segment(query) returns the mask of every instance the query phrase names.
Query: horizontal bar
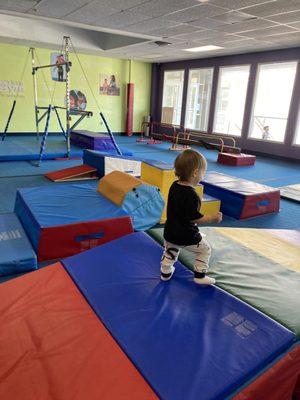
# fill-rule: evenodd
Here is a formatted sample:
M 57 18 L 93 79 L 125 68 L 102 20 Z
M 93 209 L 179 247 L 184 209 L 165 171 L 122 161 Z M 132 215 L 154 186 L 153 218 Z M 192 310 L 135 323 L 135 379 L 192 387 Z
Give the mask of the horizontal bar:
M 34 67 L 32 69 L 33 73 L 39 69 L 44 68 L 56 67 L 65 65 L 72 66 L 72 64 L 69 60 L 68 62 L 64 62 L 56 64 L 52 64 L 40 66 Z

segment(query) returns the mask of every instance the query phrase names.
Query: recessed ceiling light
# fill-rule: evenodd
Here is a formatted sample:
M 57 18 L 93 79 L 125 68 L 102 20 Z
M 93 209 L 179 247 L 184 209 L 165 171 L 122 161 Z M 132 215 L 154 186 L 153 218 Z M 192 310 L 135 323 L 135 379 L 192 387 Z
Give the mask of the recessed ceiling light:
M 216 50 L 224 48 L 223 47 L 212 45 L 207 45 L 205 46 L 197 47 L 186 49 L 183 50 L 185 51 L 194 52 L 211 51 Z

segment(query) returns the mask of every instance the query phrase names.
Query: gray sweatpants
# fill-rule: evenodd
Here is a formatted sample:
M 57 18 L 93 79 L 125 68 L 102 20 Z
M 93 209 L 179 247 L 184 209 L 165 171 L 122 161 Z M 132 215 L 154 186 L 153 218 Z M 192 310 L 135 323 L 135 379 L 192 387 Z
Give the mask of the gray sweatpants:
M 195 272 L 206 273 L 209 267 L 209 261 L 211 253 L 211 246 L 202 236 L 202 240 L 198 244 L 186 246 L 181 246 L 174 244 L 165 241 L 164 246 L 165 247 L 161 261 L 161 272 L 167 274 L 171 272 L 173 265 L 177 260 L 181 249 L 187 250 L 195 254 L 195 258 L 194 269 Z

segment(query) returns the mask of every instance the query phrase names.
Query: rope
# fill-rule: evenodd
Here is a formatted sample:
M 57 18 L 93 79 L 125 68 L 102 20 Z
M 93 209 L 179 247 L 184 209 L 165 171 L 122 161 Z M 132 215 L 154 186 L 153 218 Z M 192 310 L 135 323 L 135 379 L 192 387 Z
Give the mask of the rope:
M 19 82 L 22 82 L 24 77 L 25 72 L 28 62 L 30 52 L 28 50 L 27 56 L 25 60 L 25 61 L 22 72 L 21 73 Z M 14 97 L 14 101 L 16 100 L 19 94 L 20 90 L 20 84 L 17 89 L 16 93 Z
M 71 45 L 75 55 L 81 68 L 83 74 L 87 83 L 94 100 L 100 114 L 101 111 L 100 107 L 92 89 L 88 79 L 81 62 L 75 47 L 71 38 L 70 39 Z
M 53 105 L 53 101 L 56 88 L 57 82 L 55 79 L 53 89 L 52 91 L 51 102 L 50 104 Z M 60 49 L 60 54 L 64 53 L 63 52 L 64 46 L 64 41 L 63 39 Z M 65 66 L 66 68 L 69 66 Z
M 51 92 L 47 83 L 44 73 L 43 69 L 41 69 L 41 71 L 44 83 L 47 89 L 49 96 L 50 99 L 51 97 Z M 37 60 L 40 66 L 41 64 L 37 53 L 35 50 L 35 55 Z

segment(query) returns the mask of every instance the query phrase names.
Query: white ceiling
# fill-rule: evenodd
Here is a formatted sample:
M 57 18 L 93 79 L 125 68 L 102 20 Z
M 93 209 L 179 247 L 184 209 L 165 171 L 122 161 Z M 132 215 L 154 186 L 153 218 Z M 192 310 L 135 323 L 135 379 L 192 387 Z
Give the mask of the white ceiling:
M 153 62 L 160 62 L 249 52 L 300 46 L 300 0 L 50 0 L 0 0 L 0 12 L 5 15 L 0 20 L 12 18 L 9 22 L 12 40 L 26 43 L 32 41 L 51 45 L 50 25 L 52 21 L 52 30 L 57 32 L 58 23 L 62 30 L 69 26 L 81 28 L 85 33 L 85 43 L 80 42 L 80 31 L 77 32 L 80 50 L 94 51 L 99 54 L 121 58 L 129 58 Z M 106 41 L 115 45 L 103 47 L 101 41 L 97 42 L 97 34 L 87 35 L 88 30 L 112 32 L 128 36 L 130 39 Z M 41 36 L 30 38 L 31 32 L 28 26 L 22 28 L 22 20 L 26 21 L 31 20 L 29 25 L 34 27 L 39 24 L 45 25 L 48 21 L 47 40 Z M 224 48 L 210 52 L 190 53 L 183 49 L 215 44 Z M 0 38 L 10 39 L 6 29 L 2 29 L 2 22 L 0 28 Z M 170 43 L 166 46 L 160 46 L 154 42 L 158 40 Z M 144 39 L 147 43 L 132 38 L 132 37 Z M 14 29 L 14 24 L 18 24 L 19 29 Z M 54 34 L 52 44 L 56 44 Z M 93 37 L 89 46 L 89 36 Z

